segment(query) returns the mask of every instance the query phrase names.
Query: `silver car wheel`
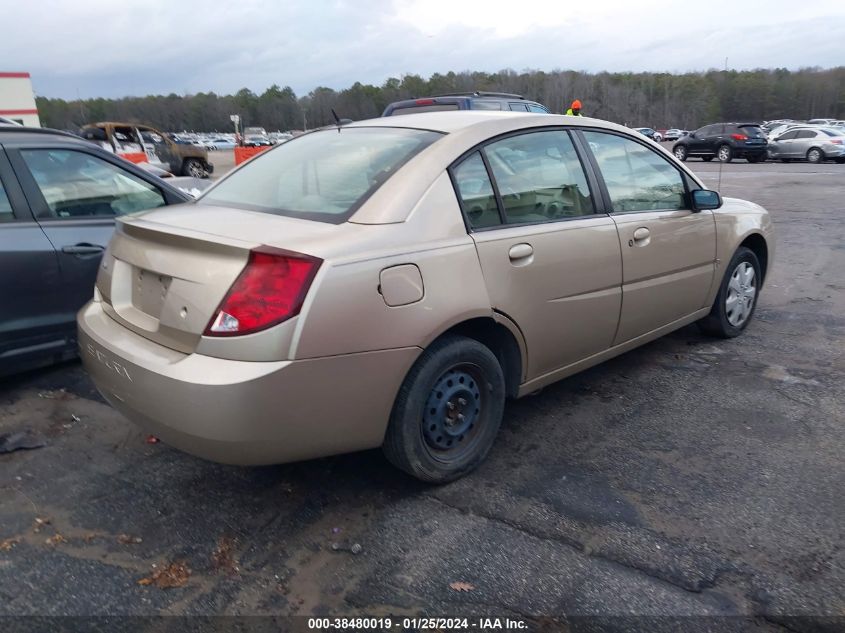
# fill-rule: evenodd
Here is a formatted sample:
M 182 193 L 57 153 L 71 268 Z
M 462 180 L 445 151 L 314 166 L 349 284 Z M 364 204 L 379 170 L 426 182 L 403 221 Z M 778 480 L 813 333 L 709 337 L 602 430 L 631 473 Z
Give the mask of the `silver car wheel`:
M 756 276 L 754 268 L 749 262 L 741 262 L 734 270 L 729 281 L 726 302 L 726 315 L 730 324 L 735 327 L 741 327 L 749 317 L 754 306 L 757 291 L 756 284 Z
M 719 148 L 718 153 L 718 157 L 720 161 L 725 162 L 730 158 L 730 147 L 724 145 Z

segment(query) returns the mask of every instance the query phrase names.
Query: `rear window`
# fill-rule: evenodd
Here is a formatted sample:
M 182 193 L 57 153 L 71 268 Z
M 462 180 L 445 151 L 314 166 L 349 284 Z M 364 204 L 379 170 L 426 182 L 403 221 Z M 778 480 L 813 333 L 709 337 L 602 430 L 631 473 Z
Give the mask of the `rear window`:
M 760 138 L 765 136 L 760 126 L 754 125 L 740 125 L 738 127 L 739 131 L 743 133 L 750 138 Z
M 441 137 L 441 133 L 414 129 L 373 127 L 369 128 L 333 128 L 300 136 L 261 155 L 223 180 L 199 200 L 199 204 L 219 204 L 279 215 L 335 223 L 343 222 L 396 171 L 416 154 Z
M 440 104 L 418 105 L 412 104 L 404 106 L 395 107 L 390 114 L 395 115 L 418 113 L 424 112 L 447 111 L 459 110 L 459 107 L 457 103 L 449 103 L 447 104 Z
M 823 129 L 822 131 L 827 135 L 832 137 L 845 136 L 845 134 L 841 131 L 829 129 Z

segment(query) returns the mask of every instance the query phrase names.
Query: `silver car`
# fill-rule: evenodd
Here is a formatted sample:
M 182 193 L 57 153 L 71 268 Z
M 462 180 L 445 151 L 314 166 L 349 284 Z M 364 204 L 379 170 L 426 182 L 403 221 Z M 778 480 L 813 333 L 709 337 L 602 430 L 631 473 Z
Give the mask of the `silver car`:
M 812 163 L 818 163 L 827 160 L 834 160 L 838 163 L 845 163 L 845 132 L 839 129 L 824 127 L 813 127 L 807 126 L 791 128 L 770 141 L 768 149 L 770 158 L 788 162 L 792 160 L 806 160 Z

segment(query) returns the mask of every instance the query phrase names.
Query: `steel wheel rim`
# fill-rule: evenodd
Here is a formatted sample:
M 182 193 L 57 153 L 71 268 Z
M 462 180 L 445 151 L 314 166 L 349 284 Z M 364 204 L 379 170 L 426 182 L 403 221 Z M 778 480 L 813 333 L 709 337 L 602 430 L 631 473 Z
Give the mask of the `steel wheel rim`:
M 473 450 L 481 434 L 481 420 L 484 414 L 486 403 L 483 389 L 484 381 L 482 372 L 478 366 L 470 364 L 460 364 L 449 368 L 436 380 L 429 393 L 423 413 L 422 433 L 424 444 L 436 459 L 449 462 L 458 460 Z
M 756 281 L 756 273 L 753 266 L 748 262 L 740 262 L 732 273 L 728 285 L 728 292 L 725 303 L 726 315 L 729 323 L 735 327 L 740 327 L 747 321 L 753 309 L 757 294 Z
M 202 176 L 202 169 L 199 164 L 195 162 L 190 162 L 188 169 L 189 174 L 193 177 L 197 177 L 198 178 Z

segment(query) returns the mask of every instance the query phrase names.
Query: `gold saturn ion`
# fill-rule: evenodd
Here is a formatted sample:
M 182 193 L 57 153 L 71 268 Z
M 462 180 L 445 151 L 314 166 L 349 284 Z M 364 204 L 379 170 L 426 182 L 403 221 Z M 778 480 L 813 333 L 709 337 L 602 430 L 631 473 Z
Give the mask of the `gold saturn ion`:
M 600 120 L 551 115 L 464 111 L 414 114 L 360 122 L 307 133 L 258 156 L 213 186 L 196 202 L 121 218 L 100 267 L 93 300 L 77 315 L 82 359 L 104 397 L 135 424 L 179 449 L 215 461 L 242 465 L 281 463 L 381 446 L 391 463 L 423 481 L 443 483 L 468 473 L 485 458 L 497 434 L 506 397 L 516 398 L 694 322 L 715 336 L 734 337 L 748 325 L 773 257 L 772 224 L 766 210 L 751 202 L 720 197 L 664 150 L 630 129 Z

